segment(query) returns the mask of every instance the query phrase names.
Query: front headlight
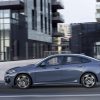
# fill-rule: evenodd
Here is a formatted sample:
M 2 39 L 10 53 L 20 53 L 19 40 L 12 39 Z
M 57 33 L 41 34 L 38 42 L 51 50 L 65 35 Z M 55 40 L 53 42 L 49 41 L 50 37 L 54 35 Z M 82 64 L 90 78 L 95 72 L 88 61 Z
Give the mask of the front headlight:
M 17 72 L 13 69 L 9 70 L 5 73 L 7 74 L 11 74 Z

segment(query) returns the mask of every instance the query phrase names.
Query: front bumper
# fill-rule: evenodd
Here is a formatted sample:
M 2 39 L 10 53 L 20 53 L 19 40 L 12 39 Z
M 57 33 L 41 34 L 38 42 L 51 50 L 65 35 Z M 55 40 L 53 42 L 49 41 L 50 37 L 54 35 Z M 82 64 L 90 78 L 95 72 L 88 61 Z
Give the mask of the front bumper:
M 7 74 L 6 76 L 5 74 L 4 81 L 5 79 L 5 84 L 9 86 L 14 86 L 14 84 L 15 74 L 11 75 Z
M 6 78 L 5 76 L 5 83 L 9 84 L 11 82 L 11 78 L 7 76 Z

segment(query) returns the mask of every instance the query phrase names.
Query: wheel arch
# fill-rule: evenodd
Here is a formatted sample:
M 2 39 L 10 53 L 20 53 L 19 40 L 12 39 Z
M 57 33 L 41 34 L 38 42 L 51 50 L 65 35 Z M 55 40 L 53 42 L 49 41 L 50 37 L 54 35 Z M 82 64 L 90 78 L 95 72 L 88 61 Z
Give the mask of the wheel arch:
M 97 75 L 93 72 L 89 71 L 88 71 L 86 72 L 85 72 L 81 75 L 80 80 L 80 85 L 81 83 L 81 79 L 83 76 L 84 75 L 88 73 L 89 73 L 93 74 L 96 78 L 97 83 L 98 81 Z
M 16 85 L 16 81 L 15 83 L 17 77 L 22 74 L 26 75 L 30 78 L 31 82 L 31 86 L 33 82 L 33 81 L 31 76 L 27 73 L 19 73 L 15 76 L 14 81 L 14 85 Z

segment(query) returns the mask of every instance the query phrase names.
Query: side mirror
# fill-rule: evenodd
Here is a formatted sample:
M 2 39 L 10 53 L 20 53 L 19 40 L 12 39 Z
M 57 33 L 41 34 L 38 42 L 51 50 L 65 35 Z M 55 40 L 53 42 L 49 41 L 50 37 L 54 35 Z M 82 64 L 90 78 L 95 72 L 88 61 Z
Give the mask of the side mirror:
M 39 66 L 42 67 L 46 67 L 46 65 L 47 64 L 43 63 Z

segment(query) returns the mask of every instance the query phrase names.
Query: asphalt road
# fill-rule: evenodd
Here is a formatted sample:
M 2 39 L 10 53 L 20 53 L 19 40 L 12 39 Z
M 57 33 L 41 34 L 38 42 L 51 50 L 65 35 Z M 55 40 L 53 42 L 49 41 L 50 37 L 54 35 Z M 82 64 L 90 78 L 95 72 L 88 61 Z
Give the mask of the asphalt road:
M 100 85 L 94 88 L 89 89 L 76 85 L 78 86 L 73 86 L 69 85 L 65 86 L 55 86 L 57 87 L 52 86 L 51 88 L 51 86 L 41 87 L 43 86 L 39 87 L 41 86 L 35 87 L 30 88 L 32 89 L 22 89 L 10 88 L 4 85 L 5 84 L 0 84 L 0 100 L 100 100 Z

